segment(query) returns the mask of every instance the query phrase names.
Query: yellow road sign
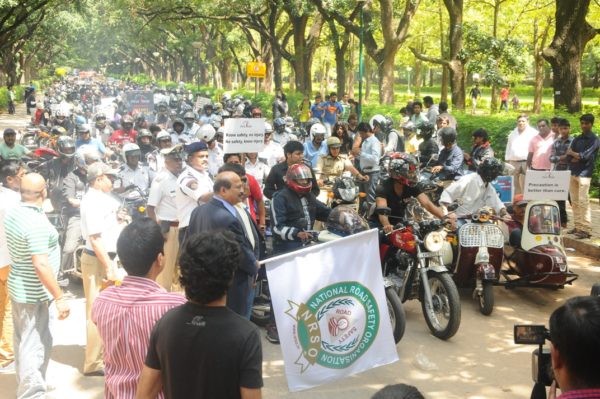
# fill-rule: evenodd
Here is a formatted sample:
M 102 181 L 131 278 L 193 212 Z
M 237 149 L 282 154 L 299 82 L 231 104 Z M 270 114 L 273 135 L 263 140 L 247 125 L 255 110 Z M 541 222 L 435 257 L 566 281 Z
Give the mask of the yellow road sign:
M 247 65 L 247 77 L 252 78 L 265 78 L 266 76 L 266 64 L 262 62 L 248 62 Z

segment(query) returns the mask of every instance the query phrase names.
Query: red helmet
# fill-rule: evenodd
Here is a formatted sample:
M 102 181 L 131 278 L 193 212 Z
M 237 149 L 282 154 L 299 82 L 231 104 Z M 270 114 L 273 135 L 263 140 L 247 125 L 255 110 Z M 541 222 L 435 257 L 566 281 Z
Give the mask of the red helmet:
M 303 164 L 294 164 L 288 168 L 286 175 L 286 183 L 290 189 L 298 193 L 303 194 L 307 193 L 311 190 L 312 186 L 312 173 L 309 167 Z M 301 179 L 308 179 L 307 183 L 301 184 L 297 181 Z
M 418 163 L 415 157 L 406 153 L 395 153 L 390 155 L 391 159 L 389 166 L 390 177 L 400 182 L 405 185 L 414 186 L 418 183 L 419 179 Z

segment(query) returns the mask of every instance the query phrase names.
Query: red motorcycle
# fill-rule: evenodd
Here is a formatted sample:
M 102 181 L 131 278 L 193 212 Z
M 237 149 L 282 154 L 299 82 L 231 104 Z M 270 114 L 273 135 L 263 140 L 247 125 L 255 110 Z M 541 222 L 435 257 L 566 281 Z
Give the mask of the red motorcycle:
M 456 286 L 443 262 L 441 251 L 445 242 L 444 222 L 436 219 L 397 224 L 392 231 L 380 239 L 380 254 L 383 271 L 384 279 L 392 284 L 402 302 L 409 300 L 416 299 L 420 300 L 425 320 L 432 334 L 438 338 L 445 340 L 455 335 L 460 325 L 461 313 L 459 294 Z M 390 208 L 377 208 L 376 213 L 381 214 L 387 214 L 389 218 Z

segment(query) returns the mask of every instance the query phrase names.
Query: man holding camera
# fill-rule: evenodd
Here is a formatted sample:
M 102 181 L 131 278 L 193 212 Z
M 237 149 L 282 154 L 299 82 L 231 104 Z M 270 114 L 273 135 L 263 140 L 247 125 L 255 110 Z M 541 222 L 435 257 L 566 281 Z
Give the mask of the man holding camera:
M 555 380 L 552 384 L 548 398 L 555 399 L 557 385 L 562 393 L 557 399 L 600 399 L 600 373 L 598 369 L 598 359 L 600 359 L 600 303 L 600 297 L 576 297 L 571 299 L 552 313 L 549 323 L 551 346 L 551 353 L 552 367 Z

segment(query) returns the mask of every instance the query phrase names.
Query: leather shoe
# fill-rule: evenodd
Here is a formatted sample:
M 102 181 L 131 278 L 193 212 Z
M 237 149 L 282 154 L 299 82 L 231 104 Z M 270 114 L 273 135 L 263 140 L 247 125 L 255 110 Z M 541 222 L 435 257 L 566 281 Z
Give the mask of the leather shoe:
M 573 228 L 573 229 L 568 230 L 567 229 L 566 234 L 575 234 L 579 232 L 579 229 Z
M 105 372 L 104 369 L 101 369 L 96 371 L 84 373 L 84 376 L 89 377 L 100 377 L 105 376 Z
M 583 231 L 579 231 L 574 235 L 579 239 L 587 239 L 591 238 L 591 234 L 587 232 Z

